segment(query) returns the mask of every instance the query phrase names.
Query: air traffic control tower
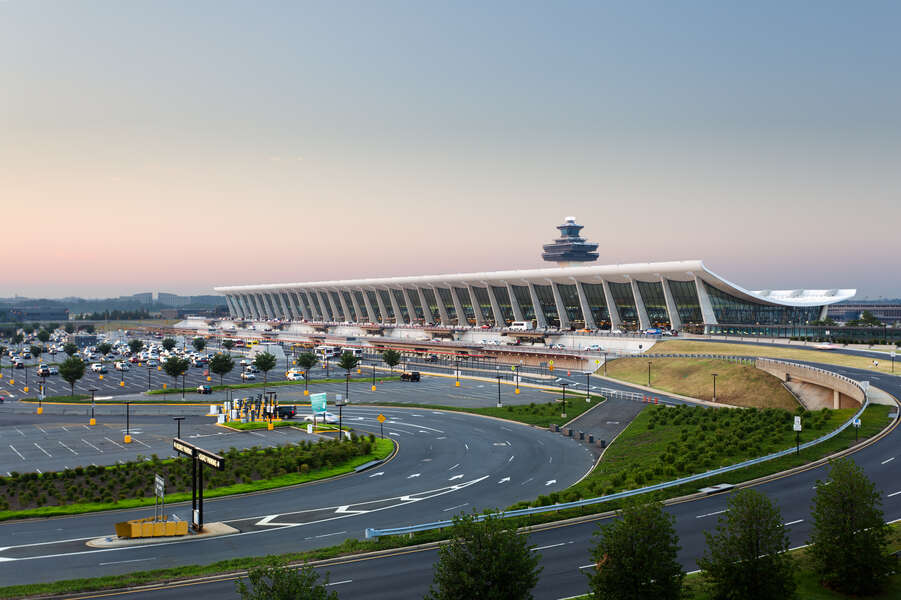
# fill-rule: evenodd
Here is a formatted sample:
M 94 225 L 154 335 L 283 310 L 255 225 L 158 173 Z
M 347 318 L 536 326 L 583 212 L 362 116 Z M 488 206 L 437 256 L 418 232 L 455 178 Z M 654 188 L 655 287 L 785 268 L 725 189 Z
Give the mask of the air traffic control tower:
M 568 266 L 572 263 L 584 263 L 598 260 L 597 243 L 590 243 L 578 235 L 583 226 L 576 223 L 575 217 L 570 216 L 565 218 L 565 223 L 556 227 L 562 234 L 554 242 L 543 246 L 544 251 L 541 257 L 546 261 L 555 262 L 562 267 Z

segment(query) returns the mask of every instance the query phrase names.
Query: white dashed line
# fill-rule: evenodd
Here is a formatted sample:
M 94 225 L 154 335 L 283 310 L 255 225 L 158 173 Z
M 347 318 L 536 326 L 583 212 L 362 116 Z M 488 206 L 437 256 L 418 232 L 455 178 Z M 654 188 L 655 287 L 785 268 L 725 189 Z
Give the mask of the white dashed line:
M 894 460 L 894 457 L 892 457 L 884 461 L 882 461 L 882 463 L 883 465 L 888 463 Z
M 17 450 L 16 451 L 15 447 L 10 444 L 9 446 L 13 451 L 15 453 L 23 460 L 26 460 L 24 456 Z
M 726 508 L 723 510 L 717 511 L 709 513 L 696 516 L 696 518 L 704 518 L 706 517 L 718 515 L 727 512 Z
M 33 443 L 34 445 L 46 455 L 49 457 L 52 457 L 52 455 L 36 443 Z

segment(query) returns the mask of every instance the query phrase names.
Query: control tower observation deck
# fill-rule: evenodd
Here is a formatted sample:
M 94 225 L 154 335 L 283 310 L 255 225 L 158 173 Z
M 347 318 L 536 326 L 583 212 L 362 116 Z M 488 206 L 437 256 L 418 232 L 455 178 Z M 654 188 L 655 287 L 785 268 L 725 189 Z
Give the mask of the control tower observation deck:
M 580 263 L 596 261 L 599 257 L 597 250 L 599 244 L 588 242 L 578 234 L 583 226 L 576 223 L 575 217 L 570 216 L 565 218 L 565 222 L 556 228 L 561 231 L 561 236 L 552 243 L 544 245 L 542 257 L 545 261 L 555 262 L 562 267 L 568 266 L 572 263 Z

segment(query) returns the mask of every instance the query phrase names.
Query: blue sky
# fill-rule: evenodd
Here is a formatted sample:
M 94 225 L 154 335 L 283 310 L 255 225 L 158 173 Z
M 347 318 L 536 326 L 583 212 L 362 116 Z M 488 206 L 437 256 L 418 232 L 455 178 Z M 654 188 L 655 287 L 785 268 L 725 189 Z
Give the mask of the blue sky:
M 214 285 L 539 267 L 541 244 L 551 239 L 562 216 L 577 215 L 606 263 L 702 258 L 715 271 L 748 288 L 857 287 L 863 296 L 901 296 L 898 276 L 901 158 L 901 4 L 889 2 L 591 2 L 155 2 L 0 0 L 0 194 L 9 223 L 5 247 L 30 248 L 0 281 L 0 295 L 103 295 L 157 289 L 204 293 Z M 45 240 L 34 245 L 36 226 Z

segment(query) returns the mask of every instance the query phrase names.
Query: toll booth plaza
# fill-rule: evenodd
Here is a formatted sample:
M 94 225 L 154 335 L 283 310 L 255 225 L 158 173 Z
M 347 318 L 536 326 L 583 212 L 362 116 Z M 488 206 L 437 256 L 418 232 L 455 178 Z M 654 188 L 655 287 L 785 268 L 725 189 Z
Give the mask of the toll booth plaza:
M 203 468 L 204 464 L 221 471 L 224 467 L 224 458 L 216 454 L 193 445 L 178 438 L 173 438 L 173 449 L 179 453 L 192 458 L 192 528 L 197 532 L 201 532 L 203 528 Z
M 259 421 L 269 423 L 269 429 L 273 428 L 271 423 L 280 421 L 280 412 L 277 399 L 277 393 L 269 390 L 265 395 L 261 394 L 254 396 L 228 400 L 221 404 L 210 405 L 210 415 L 216 415 L 220 424 L 231 422 L 239 422 L 243 423 Z

